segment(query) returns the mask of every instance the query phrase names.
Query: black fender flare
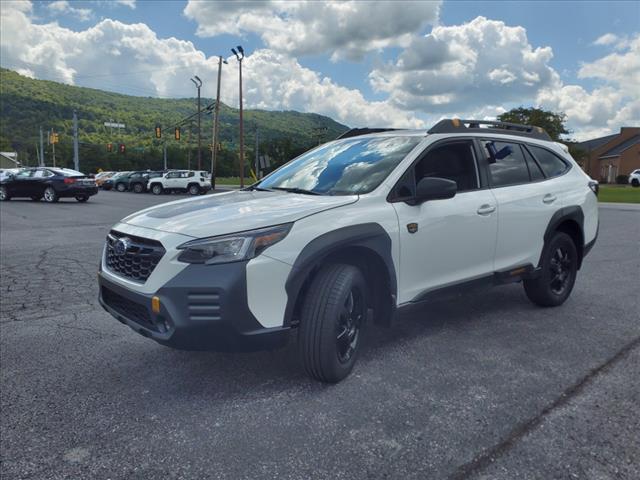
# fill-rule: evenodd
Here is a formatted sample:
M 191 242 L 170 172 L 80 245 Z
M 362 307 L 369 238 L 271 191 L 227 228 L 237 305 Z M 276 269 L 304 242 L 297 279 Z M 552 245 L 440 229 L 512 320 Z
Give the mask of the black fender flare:
M 285 289 L 287 293 L 287 304 L 285 310 L 283 326 L 291 325 L 296 305 L 303 286 L 308 278 L 315 268 L 319 267 L 328 256 L 348 247 L 363 247 L 378 255 L 385 265 L 389 279 L 389 285 L 392 297 L 396 299 L 397 291 L 397 282 L 394 263 L 392 257 L 392 239 L 386 230 L 377 223 L 366 223 L 339 228 L 326 233 L 310 241 L 302 250 L 296 259 L 285 283 Z
M 582 240 L 582 245 L 576 245 L 579 253 L 579 260 L 578 264 L 580 267 L 582 259 L 584 246 L 584 214 L 581 207 L 577 206 L 570 206 L 568 207 L 563 207 L 556 211 L 550 220 L 544 234 L 544 244 L 546 245 L 557 228 L 564 222 L 568 220 L 574 221 L 579 227 Z M 544 253 L 544 247 L 538 262 L 538 266 L 540 266 L 542 262 L 542 256 Z

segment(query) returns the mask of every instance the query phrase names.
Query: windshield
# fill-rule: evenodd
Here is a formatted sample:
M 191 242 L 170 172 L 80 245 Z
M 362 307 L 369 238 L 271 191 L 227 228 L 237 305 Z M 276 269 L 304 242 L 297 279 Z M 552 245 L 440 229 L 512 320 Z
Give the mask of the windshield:
M 304 190 L 320 194 L 337 195 L 366 194 L 375 189 L 423 138 L 416 136 L 355 138 L 331 143 L 306 153 L 282 167 L 259 183 L 260 188 L 271 189 Z

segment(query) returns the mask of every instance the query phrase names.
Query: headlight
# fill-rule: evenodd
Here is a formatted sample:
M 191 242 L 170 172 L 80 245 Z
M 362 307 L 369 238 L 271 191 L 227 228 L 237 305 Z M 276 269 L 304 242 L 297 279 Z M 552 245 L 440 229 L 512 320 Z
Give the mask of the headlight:
M 194 264 L 217 264 L 248 260 L 257 256 L 268 247 L 284 239 L 290 230 L 293 223 L 221 236 L 199 239 L 187 242 L 177 247 L 179 250 L 183 250 L 178 257 L 178 261 Z

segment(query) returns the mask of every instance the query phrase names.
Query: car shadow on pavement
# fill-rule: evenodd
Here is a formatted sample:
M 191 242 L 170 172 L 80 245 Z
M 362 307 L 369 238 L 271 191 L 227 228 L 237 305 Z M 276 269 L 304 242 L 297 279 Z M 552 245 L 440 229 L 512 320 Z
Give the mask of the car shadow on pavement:
M 312 388 L 320 390 L 333 387 L 309 379 L 303 371 L 298 355 L 294 331 L 287 346 L 279 350 L 248 353 L 230 353 L 179 351 L 164 347 L 145 339 L 127 341 L 122 343 L 117 354 L 124 363 L 116 363 L 106 368 L 101 365 L 102 373 L 129 384 L 133 389 L 143 384 L 150 394 L 175 396 L 182 399 L 186 396 L 214 398 L 227 402 L 245 398 L 266 398 L 270 395 Z M 419 351 L 422 344 L 430 337 L 440 334 L 444 329 L 463 332 L 473 328 L 473 323 L 489 318 L 502 311 L 521 311 L 525 308 L 530 308 L 526 299 L 519 289 L 503 287 L 431 303 L 399 318 L 391 328 L 370 326 L 366 331 L 360 358 L 355 371 L 366 368 L 366 364 L 384 357 L 388 350 L 409 345 Z M 129 372 L 125 379 L 121 374 L 121 368 L 127 368 Z M 119 387 L 127 389 L 126 384 Z M 151 365 L 152 369 L 144 368 Z

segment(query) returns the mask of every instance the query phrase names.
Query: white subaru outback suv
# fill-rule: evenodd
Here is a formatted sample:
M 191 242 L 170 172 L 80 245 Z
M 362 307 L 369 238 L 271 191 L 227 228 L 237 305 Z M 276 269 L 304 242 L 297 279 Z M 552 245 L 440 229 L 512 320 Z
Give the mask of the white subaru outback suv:
M 281 347 L 294 332 L 297 336 L 302 365 L 313 378 L 334 383 L 346 377 L 354 366 L 367 321 L 389 326 L 398 313 L 412 306 L 475 286 L 523 281 L 527 296 L 536 304 L 547 307 L 561 305 L 570 294 L 583 260 L 596 241 L 598 226 L 596 187 L 563 147 L 537 127 L 454 119 L 441 121 L 428 131 L 355 129 L 296 158 L 257 183 L 243 190 L 153 206 L 125 218 L 108 233 L 99 275 L 101 304 L 110 314 L 139 333 L 165 345 L 182 349 L 250 350 Z
M 198 195 L 206 193 L 211 187 L 210 177 L 209 172 L 185 170 L 174 170 L 166 173 L 162 176 L 151 179 L 148 186 L 152 193 L 156 195 L 173 192 L 187 192 L 192 195 Z

